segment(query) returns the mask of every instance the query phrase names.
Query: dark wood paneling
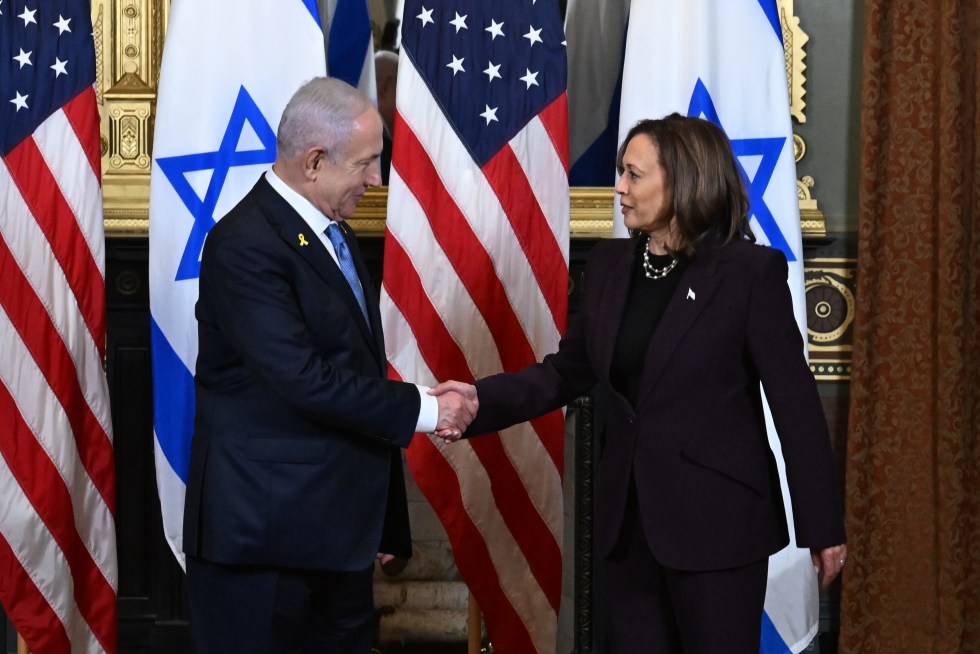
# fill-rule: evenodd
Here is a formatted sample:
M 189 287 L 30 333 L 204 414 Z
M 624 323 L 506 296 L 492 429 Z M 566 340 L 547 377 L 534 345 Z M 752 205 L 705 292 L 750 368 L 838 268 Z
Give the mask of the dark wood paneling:
M 183 593 L 183 574 L 164 539 L 154 472 L 153 419 L 147 239 L 107 239 L 106 281 L 108 328 L 107 345 L 107 372 L 112 408 L 117 481 L 117 546 L 119 566 L 119 595 L 120 652 L 154 652 L 178 654 L 189 651 Z

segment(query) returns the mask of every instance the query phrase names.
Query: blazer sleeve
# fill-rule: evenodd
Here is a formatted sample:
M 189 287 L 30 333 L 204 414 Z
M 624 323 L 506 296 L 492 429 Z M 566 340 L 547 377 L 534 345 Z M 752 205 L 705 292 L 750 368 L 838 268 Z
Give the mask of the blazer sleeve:
M 516 373 L 503 373 L 486 377 L 476 382 L 480 407 L 476 418 L 465 433 L 467 437 L 495 431 L 526 421 L 562 407 L 590 390 L 595 384 L 595 377 L 585 355 L 582 340 L 578 335 L 578 329 L 571 329 L 561 342 L 558 351 L 545 357 L 541 363 L 533 364 Z
M 609 254 L 602 248 L 597 246 L 590 255 L 585 274 L 585 284 L 579 313 L 571 318 L 566 335 L 560 340 L 557 352 L 548 355 L 539 363 L 532 364 L 517 372 L 492 375 L 475 382 L 480 406 L 477 416 L 464 435 L 466 437 L 492 432 L 526 421 L 567 405 L 578 397 L 590 391 L 597 383 L 588 348 L 588 335 L 593 331 L 596 306 L 601 295 L 599 290 L 604 282 L 606 265 L 602 263 Z
M 778 250 L 766 248 L 766 253 L 751 291 L 747 333 L 749 353 L 759 375 L 774 421 L 785 463 L 798 547 L 821 549 L 845 543 L 841 502 L 828 429 L 815 381 L 805 358 L 801 334 L 795 320 L 791 294 L 787 282 L 788 267 L 784 255 Z
M 325 302 L 328 298 L 300 298 L 293 283 L 298 267 L 308 265 L 295 257 L 272 232 L 259 234 L 242 230 L 225 230 L 216 238 L 206 240 L 201 273 L 201 298 L 207 298 L 206 315 L 202 315 L 202 303 L 198 302 L 198 320 L 215 324 L 222 338 L 266 390 L 278 396 L 281 401 L 329 430 L 381 439 L 405 447 L 410 443 L 419 414 L 420 398 L 415 385 L 385 379 L 379 374 L 361 374 L 350 364 L 352 341 L 352 326 L 308 325 L 303 302 Z M 338 332 L 332 352 L 315 346 L 312 333 L 313 329 Z M 323 293 L 333 292 L 324 284 Z M 337 315 L 336 321 L 346 320 L 343 315 Z M 311 268 L 306 274 L 315 275 Z

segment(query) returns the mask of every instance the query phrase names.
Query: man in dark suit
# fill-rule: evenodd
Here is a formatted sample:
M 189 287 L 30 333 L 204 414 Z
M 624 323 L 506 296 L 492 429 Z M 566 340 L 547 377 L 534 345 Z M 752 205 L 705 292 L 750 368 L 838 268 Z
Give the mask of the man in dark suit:
M 341 81 L 318 77 L 300 88 L 285 108 L 277 134 L 277 160 L 245 197 L 210 232 L 203 252 L 198 305 L 199 347 L 196 375 L 196 417 L 185 508 L 184 545 L 193 645 L 197 652 L 322 652 L 367 654 L 374 633 L 372 574 L 375 557 L 411 556 L 411 544 L 400 448 L 408 446 L 414 433 L 469 422 L 477 407 L 460 395 L 433 397 L 413 384 L 388 380 L 379 307 L 350 226 L 344 222 L 368 187 L 379 185 L 382 121 L 366 96 Z

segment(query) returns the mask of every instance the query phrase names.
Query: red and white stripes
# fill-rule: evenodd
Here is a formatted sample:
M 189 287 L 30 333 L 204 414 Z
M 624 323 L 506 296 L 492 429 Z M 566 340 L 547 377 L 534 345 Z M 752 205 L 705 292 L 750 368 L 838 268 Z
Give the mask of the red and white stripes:
M 108 391 L 103 368 L 105 343 L 104 244 L 99 164 L 99 124 L 93 88 L 88 88 L 54 114 L 4 158 L 0 171 L 0 408 L 0 495 L 0 593 L 10 618 L 34 652 L 114 652 L 116 648 L 116 550 L 114 520 L 114 476 Z
M 567 107 L 564 93 L 521 131 L 480 170 L 457 137 L 412 64 L 404 57 L 399 70 L 399 109 L 389 195 L 382 309 L 389 361 L 395 376 L 425 384 L 452 378 L 467 381 L 503 370 L 518 370 L 555 350 L 564 326 L 567 303 L 568 256 Z M 483 437 L 445 446 L 436 440 L 417 437 L 407 455 L 413 475 L 441 518 L 454 549 L 457 565 L 483 611 L 495 647 L 501 652 L 553 652 L 561 591 L 563 415 L 557 412 L 501 432 L 500 437 Z

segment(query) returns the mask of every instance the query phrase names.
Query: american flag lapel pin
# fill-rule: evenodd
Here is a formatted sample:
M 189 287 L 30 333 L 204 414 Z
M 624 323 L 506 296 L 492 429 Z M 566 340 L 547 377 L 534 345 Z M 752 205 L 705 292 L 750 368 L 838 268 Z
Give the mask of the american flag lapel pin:
M 686 299 L 694 301 L 696 299 L 696 295 L 693 289 L 689 288 L 687 294 Z
M 308 246 L 309 244 L 304 234 L 299 232 L 298 237 L 299 245 L 302 246 Z

